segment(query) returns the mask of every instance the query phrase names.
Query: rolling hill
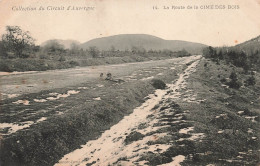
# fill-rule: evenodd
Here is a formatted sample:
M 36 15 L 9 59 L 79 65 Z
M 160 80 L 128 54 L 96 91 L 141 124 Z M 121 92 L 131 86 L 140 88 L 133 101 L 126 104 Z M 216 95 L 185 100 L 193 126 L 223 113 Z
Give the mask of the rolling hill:
M 121 35 L 118 35 L 100 38 L 94 39 L 84 43 L 80 46 L 81 48 L 86 49 L 92 46 L 95 46 L 101 50 L 110 50 L 112 46 L 114 46 L 116 50 L 123 50 L 121 51 L 127 50 L 125 49 L 131 50 L 132 47 L 141 47 L 146 49 L 147 50 L 161 50 L 168 49 L 174 51 L 179 51 L 183 49 L 185 49 L 189 52 L 195 54 L 200 54 L 202 51 L 202 49 L 207 46 L 203 44 L 184 41 L 176 40 L 165 40 L 154 36 L 142 34 L 125 34 Z
M 246 51 L 251 51 L 255 52 L 256 50 L 260 51 L 260 35 L 256 37 L 247 41 L 242 43 L 235 46 L 234 46 L 235 48 L 240 49 Z

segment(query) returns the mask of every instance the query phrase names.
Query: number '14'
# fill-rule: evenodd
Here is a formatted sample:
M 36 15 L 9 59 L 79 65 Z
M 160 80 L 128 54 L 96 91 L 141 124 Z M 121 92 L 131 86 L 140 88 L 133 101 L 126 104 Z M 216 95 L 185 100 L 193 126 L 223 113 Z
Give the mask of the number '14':
M 160 9 L 156 6 L 153 6 L 154 11 L 155 10 Z

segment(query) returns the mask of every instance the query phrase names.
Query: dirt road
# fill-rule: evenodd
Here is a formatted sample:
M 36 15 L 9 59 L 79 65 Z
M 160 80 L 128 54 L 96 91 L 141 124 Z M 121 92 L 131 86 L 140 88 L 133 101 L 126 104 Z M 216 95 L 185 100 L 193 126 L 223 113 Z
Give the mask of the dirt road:
M 177 64 L 185 64 L 190 59 L 186 57 L 182 58 L 178 58 L 163 60 L 142 62 L 130 63 L 111 65 L 106 65 L 85 67 L 68 69 L 37 72 L 24 72 L 8 73 L 4 73 L 0 74 L 0 91 L 3 96 L 3 98 L 20 95 L 21 94 L 35 93 L 44 90 L 49 90 L 57 88 L 61 88 L 71 86 L 79 85 L 86 82 L 91 81 L 98 81 L 100 73 L 104 73 L 105 76 L 109 71 L 114 77 L 121 78 L 125 76 L 130 76 L 134 71 L 143 70 L 148 70 L 154 67 L 167 66 L 171 66 Z

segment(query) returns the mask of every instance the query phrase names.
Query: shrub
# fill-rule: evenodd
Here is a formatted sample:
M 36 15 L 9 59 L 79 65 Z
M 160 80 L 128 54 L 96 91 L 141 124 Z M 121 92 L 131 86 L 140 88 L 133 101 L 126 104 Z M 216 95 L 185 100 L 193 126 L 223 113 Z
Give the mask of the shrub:
M 238 81 L 232 80 L 228 83 L 228 84 L 230 88 L 237 89 L 239 89 L 241 87 L 242 83 Z
M 9 64 L 2 64 L 1 62 L 0 67 L 0 71 L 9 72 L 13 72 L 14 70 L 13 65 Z
M 69 62 L 70 65 L 75 66 L 79 66 L 79 63 L 77 61 L 73 61 L 73 60 Z
M 230 75 L 229 77 L 231 80 L 228 84 L 230 88 L 237 89 L 239 89 L 242 85 L 242 83 L 238 81 L 237 74 L 233 71 Z
M 255 77 L 253 76 L 249 77 L 245 82 L 245 85 L 248 86 L 254 86 L 256 83 Z
M 39 57 L 41 59 L 49 59 L 49 56 L 46 54 L 40 54 Z
M 219 81 L 222 83 L 226 83 L 227 82 L 226 78 L 223 78 Z
M 31 55 L 27 53 L 23 53 L 22 55 L 21 53 L 21 58 L 29 58 L 30 56 Z
M 244 115 L 253 116 L 252 112 L 248 109 L 246 108 L 244 111 Z
M 218 65 L 220 65 L 220 62 L 218 58 L 216 61 L 217 66 Z
M 195 153 L 193 156 L 192 160 L 195 162 L 197 162 L 201 161 L 201 159 L 200 155 Z
M 166 87 L 166 85 L 162 80 L 158 79 L 153 79 L 151 80 L 152 82 L 152 86 L 157 89 L 165 89 Z
M 188 66 L 192 64 L 192 62 L 188 62 L 190 63 L 186 63 L 186 66 Z
M 60 56 L 59 60 L 60 62 L 65 61 L 66 61 L 66 60 L 65 56 Z
M 144 136 L 144 135 L 138 132 L 134 131 L 135 132 L 131 132 L 127 137 L 126 135 L 125 141 L 124 141 L 126 145 L 127 145 L 135 141 L 142 139 Z
M 237 81 L 237 75 L 234 71 L 230 74 L 229 78 L 234 81 Z

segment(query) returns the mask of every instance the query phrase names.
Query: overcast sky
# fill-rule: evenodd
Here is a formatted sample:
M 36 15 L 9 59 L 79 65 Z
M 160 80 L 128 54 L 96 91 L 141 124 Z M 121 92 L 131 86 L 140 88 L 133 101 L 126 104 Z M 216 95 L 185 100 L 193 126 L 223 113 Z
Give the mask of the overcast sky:
M 23 29 L 31 32 L 32 36 L 36 39 L 38 44 L 50 39 L 72 39 L 84 42 L 96 38 L 120 34 L 150 34 L 168 40 L 182 40 L 196 42 L 214 46 L 233 45 L 240 43 L 260 35 L 260 0 L 166 0 L 75 0 L 0 0 L 0 34 L 5 33 L 5 26 L 10 25 L 18 25 Z M 68 6 L 87 7 L 94 7 L 94 10 L 88 11 L 67 11 Z M 193 9 L 187 9 L 170 10 L 162 9 L 164 6 L 186 6 L 191 5 Z M 19 6 L 24 7 L 36 7 L 37 11 L 15 11 L 11 9 L 19 8 Z M 225 5 L 225 9 L 201 9 L 205 5 Z M 65 10 L 55 11 L 47 11 L 46 6 L 61 7 L 65 7 Z M 227 9 L 228 5 L 239 5 L 239 9 Z M 45 7 L 44 11 L 38 11 L 39 6 Z M 157 6 L 159 10 L 153 10 L 153 6 Z M 194 10 L 194 4 L 200 8 Z

